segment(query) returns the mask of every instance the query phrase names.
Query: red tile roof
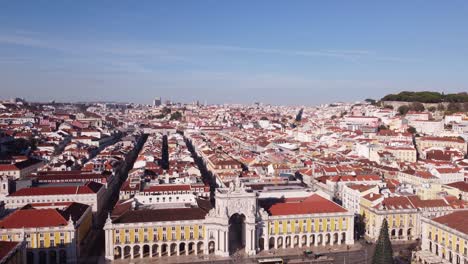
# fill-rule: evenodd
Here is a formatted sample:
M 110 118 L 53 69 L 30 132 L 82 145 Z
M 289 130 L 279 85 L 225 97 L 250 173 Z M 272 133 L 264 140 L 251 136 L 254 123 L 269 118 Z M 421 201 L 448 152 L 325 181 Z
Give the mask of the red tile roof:
M 103 185 L 99 183 L 93 182 L 88 182 L 87 184 L 80 186 L 59 186 L 37 187 L 33 187 L 21 189 L 9 195 L 10 196 L 32 196 L 53 195 L 58 195 L 81 194 L 90 194 L 97 193 Z
M 464 211 L 459 211 L 443 216 L 431 219 L 434 221 L 438 223 L 461 232 L 465 234 L 468 234 L 468 226 L 466 223 L 466 219 L 468 219 L 468 210 L 462 210 Z
M 309 214 L 328 213 L 332 213 L 347 212 L 347 210 L 335 203 L 317 194 L 313 194 L 299 202 L 288 202 L 273 204 L 268 210 L 269 214 L 274 216 L 277 215 L 288 215 Z
M 28 209 L 24 210 L 18 210 L 9 215 L 3 219 L 0 223 L 0 229 L 17 228 L 30 228 L 51 227 L 64 226 L 68 224 L 68 221 L 59 213 L 57 209 Z
M 456 182 L 448 184 L 446 185 L 448 186 L 458 189 L 464 192 L 468 192 L 468 183 L 463 181 L 459 181 L 461 182 Z

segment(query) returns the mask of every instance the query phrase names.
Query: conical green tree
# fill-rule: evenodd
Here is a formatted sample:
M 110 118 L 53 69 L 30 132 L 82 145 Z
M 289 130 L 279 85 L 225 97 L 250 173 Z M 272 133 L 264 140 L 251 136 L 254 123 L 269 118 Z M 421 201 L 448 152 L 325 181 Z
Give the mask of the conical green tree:
M 372 264 L 394 264 L 393 255 L 393 251 L 391 243 L 389 237 L 388 228 L 388 224 L 386 219 L 384 219 L 380 231 L 379 237 L 376 244 L 375 250 L 372 261 Z

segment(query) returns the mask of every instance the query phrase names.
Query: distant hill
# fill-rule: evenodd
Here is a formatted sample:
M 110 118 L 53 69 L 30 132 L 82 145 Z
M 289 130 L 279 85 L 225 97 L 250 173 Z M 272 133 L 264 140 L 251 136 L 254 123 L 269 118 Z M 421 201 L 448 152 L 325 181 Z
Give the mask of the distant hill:
M 416 92 L 404 91 L 397 94 L 389 94 L 383 97 L 380 101 L 392 101 L 409 102 L 432 103 L 448 103 L 452 102 L 457 103 L 468 102 L 468 93 L 464 92 L 461 93 L 445 94 L 437 92 L 429 92 L 431 91 Z

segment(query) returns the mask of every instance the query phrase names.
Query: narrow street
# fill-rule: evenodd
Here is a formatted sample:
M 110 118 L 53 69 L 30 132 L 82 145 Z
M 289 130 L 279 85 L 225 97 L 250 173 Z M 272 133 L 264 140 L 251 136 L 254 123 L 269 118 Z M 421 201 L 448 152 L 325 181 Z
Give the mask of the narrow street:
M 143 135 L 137 144 L 130 160 L 121 170 L 116 180 L 118 180 L 117 184 L 112 189 L 108 189 L 109 194 L 106 201 L 102 212 L 97 217 L 95 225 L 86 238 L 81 250 L 82 254 L 79 259 L 79 263 L 106 263 L 104 256 L 105 256 L 104 248 L 105 244 L 105 237 L 103 227 L 108 215 L 112 210 L 119 198 L 120 187 L 128 176 L 128 172 L 132 169 L 134 163 L 142 147 L 146 141 L 148 135 Z

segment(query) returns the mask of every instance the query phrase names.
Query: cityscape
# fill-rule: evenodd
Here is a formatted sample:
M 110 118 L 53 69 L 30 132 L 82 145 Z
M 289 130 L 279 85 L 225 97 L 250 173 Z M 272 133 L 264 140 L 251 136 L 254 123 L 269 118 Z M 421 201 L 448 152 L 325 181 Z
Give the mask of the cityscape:
M 467 3 L 420 2 L 354 3 L 299 1 L 138 1 L 22 2 L 3 2 L 0 26 L 0 264 L 126 263 L 255 264 L 468 264 L 468 67 Z

